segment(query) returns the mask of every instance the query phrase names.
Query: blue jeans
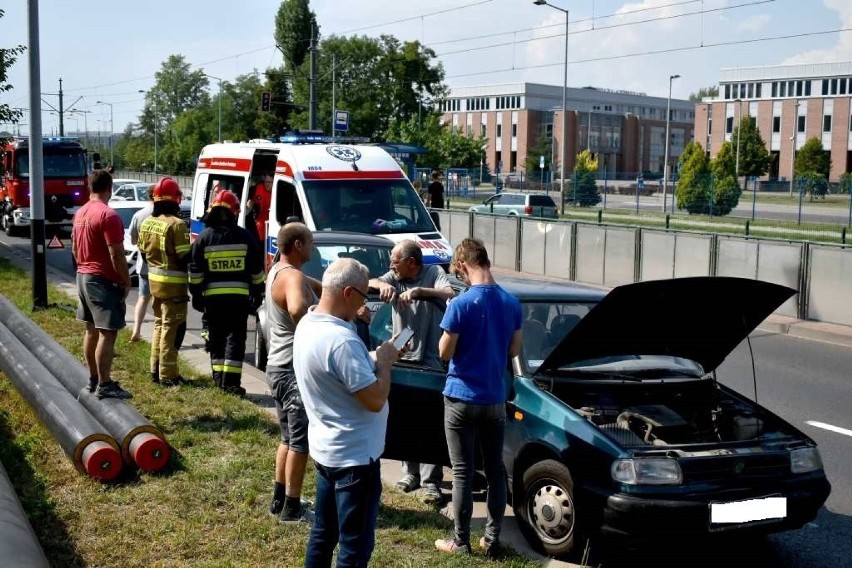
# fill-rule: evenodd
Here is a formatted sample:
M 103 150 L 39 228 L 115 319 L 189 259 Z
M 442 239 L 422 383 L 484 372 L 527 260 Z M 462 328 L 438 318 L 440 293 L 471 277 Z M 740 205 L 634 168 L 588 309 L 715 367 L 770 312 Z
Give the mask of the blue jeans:
M 504 404 L 476 405 L 445 397 L 444 426 L 453 473 L 452 500 L 455 540 L 459 544 L 470 544 L 470 528 L 473 502 L 472 491 L 475 463 L 475 439 L 479 440 L 482 452 L 484 469 L 487 483 L 487 516 L 485 530 L 485 538 L 489 543 L 498 541 L 507 502 L 506 478 L 502 457 L 502 453 L 505 431 L 506 412 Z
M 375 544 L 375 530 L 382 487 L 379 460 L 372 461 L 369 465 L 346 467 L 327 467 L 317 463 L 315 517 L 307 549 L 305 568 L 330 567 L 335 546 L 339 543 L 337 568 L 361 568 L 367 566 Z

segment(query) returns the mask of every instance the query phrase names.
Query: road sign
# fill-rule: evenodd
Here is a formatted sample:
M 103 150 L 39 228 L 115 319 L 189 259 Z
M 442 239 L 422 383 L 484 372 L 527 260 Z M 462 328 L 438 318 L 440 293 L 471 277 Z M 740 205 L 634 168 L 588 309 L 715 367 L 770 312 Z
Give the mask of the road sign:
M 65 249 L 64 245 L 57 235 L 54 235 L 47 246 L 48 249 Z
M 339 110 L 335 111 L 334 130 L 339 132 L 343 132 L 348 131 L 349 127 L 349 111 L 344 111 Z

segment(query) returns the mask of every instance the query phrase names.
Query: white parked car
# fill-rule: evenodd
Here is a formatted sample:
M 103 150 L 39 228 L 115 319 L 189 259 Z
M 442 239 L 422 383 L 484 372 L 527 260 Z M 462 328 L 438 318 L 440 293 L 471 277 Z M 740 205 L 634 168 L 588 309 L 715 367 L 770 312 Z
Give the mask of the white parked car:
M 113 192 L 110 202 L 127 201 L 132 201 L 146 203 L 148 200 L 147 191 L 153 184 L 144 182 L 134 181 L 129 181 L 116 187 L 114 182 Z

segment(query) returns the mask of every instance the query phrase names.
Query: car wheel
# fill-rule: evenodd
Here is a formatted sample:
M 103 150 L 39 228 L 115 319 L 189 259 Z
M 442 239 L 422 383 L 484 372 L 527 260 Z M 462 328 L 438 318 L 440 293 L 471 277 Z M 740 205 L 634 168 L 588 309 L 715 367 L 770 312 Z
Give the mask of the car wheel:
M 18 232 L 12 221 L 11 215 L 3 213 L 2 216 L 2 223 L 3 229 L 6 235 L 12 237 L 17 236 Z
M 259 321 L 257 321 L 255 329 L 255 344 L 254 348 L 255 366 L 259 371 L 265 371 L 267 364 L 267 347 L 265 339 L 263 335 Z
M 575 539 L 576 517 L 572 478 L 566 466 L 554 460 L 544 460 L 533 465 L 523 473 L 523 491 L 517 512 L 521 518 L 520 526 L 528 541 L 533 545 L 543 549 L 546 554 L 553 556 L 568 556 L 575 552 Z

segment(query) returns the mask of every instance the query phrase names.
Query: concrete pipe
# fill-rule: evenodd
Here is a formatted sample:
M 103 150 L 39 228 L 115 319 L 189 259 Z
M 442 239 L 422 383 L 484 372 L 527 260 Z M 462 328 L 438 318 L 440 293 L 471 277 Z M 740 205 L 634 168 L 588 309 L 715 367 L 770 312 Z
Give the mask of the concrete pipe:
M 170 455 L 170 448 L 162 432 L 130 405 L 119 399 L 98 399 L 88 392 L 88 373 L 81 363 L 5 298 L 0 295 L 0 320 L 30 352 L 34 354 L 51 373 L 106 429 L 118 442 L 125 462 L 148 472 L 155 472 L 166 468 Z
M 123 465 L 118 445 L 105 429 L 25 347 L 4 325 L 0 324 L 0 369 L 8 375 L 12 383 L 37 414 L 40 420 L 50 432 L 79 471 L 101 481 L 109 481 L 118 476 Z
M 0 463 L 0 557 L 5 565 L 20 568 L 49 568 L 49 564 L 29 522 L 3 466 Z

